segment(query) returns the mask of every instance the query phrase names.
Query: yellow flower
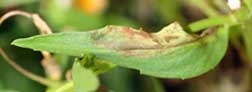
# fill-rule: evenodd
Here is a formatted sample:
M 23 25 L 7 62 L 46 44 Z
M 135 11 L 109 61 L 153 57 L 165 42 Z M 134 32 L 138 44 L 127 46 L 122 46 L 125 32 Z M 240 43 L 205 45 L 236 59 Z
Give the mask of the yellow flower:
M 105 9 L 107 5 L 107 0 L 74 0 L 74 3 L 73 3 L 75 7 L 76 7 L 84 12 L 88 14 L 98 14 L 102 13 Z

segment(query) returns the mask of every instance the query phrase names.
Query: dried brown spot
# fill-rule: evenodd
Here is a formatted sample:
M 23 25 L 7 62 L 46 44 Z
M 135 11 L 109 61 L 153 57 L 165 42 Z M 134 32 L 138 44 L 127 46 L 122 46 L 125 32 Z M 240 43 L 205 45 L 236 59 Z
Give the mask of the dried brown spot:
M 141 35 L 146 38 L 151 38 L 151 37 L 150 33 L 148 33 L 144 31 L 140 31 L 139 34 L 140 35 Z
M 166 35 L 165 40 L 168 44 L 170 41 L 170 40 L 179 38 L 176 36 L 167 36 Z
M 132 39 L 134 34 L 134 32 L 128 27 L 123 27 L 123 28 L 122 32 L 130 38 Z

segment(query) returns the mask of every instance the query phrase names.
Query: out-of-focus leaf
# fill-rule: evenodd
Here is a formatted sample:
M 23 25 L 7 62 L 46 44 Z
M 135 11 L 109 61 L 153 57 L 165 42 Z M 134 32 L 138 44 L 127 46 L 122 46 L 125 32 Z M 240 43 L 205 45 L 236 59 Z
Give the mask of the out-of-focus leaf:
M 249 61 L 251 61 L 252 64 L 252 40 L 251 42 L 252 38 L 252 32 L 251 30 L 252 26 L 251 28 L 252 22 L 252 21 L 247 21 L 249 22 L 245 22 L 243 29 L 242 31 L 241 29 L 242 36 L 244 40 L 244 44 L 246 49 L 245 48 L 247 56 L 247 57 Z
M 14 6 L 22 4 L 31 3 L 39 0 L 1 0 L 0 3 L 0 8 L 4 7 L 3 8 L 5 7 Z
M 187 0 L 186 2 L 193 5 L 194 6 L 196 6 L 198 8 L 209 17 L 213 17 L 219 15 L 218 11 L 213 8 L 213 6 L 211 6 L 208 2 L 208 0 Z
M 212 1 L 217 8 L 222 12 L 227 13 L 231 11 L 231 10 L 227 4 L 228 3 L 224 0 L 212 0 Z
M 185 22 L 184 17 L 183 17 L 181 12 L 182 8 L 182 0 L 153 0 L 155 9 L 159 12 L 164 19 L 169 22 L 178 21 L 181 23 L 184 23 Z
M 0 92 L 19 92 L 21 91 L 9 90 L 0 89 Z
M 74 84 L 74 91 L 77 92 L 94 92 L 99 86 L 99 81 L 97 77 L 94 72 L 90 69 L 84 68 L 86 67 L 81 66 L 80 62 L 76 61 L 77 62 L 74 62 L 72 70 L 72 76 Z
M 252 11 L 252 0 L 243 0 L 243 2 L 250 11 L 251 13 Z
M 71 8 L 71 3 L 71 1 L 64 4 L 63 4 L 61 0 L 50 0 L 48 1 L 44 1 L 45 5 L 41 6 L 44 7 L 41 9 L 42 13 L 43 14 L 45 18 L 52 27 L 53 28 L 57 31 L 61 30 L 65 28 L 77 30 L 83 31 L 85 30 L 89 30 L 95 28 L 100 27 L 104 25 L 104 20 L 100 17 L 102 16 L 95 16 L 86 14 L 81 11 L 77 10 L 78 9 Z M 70 4 L 70 5 L 66 5 L 69 4 Z
M 42 91 L 43 89 L 43 87 L 35 82 L 27 78 L 15 70 L 6 63 L 5 62 L 7 61 L 3 61 L 2 57 L 1 56 L 0 63 L 0 79 L 2 79 L 3 84 L 2 84 L 4 89 L 13 89 L 23 92 L 27 92 Z M 31 54 L 26 53 L 29 55 Z M 27 59 L 28 58 L 24 59 L 27 60 Z M 22 52 L 25 53 L 27 52 Z M 23 56 L 22 58 L 24 58 Z M 30 65 L 29 63 L 28 65 Z M 32 90 L 31 88 L 32 86 Z M 1 90 L 0 92 L 2 92 Z
M 234 17 L 236 18 L 237 22 L 242 23 L 240 22 L 244 22 L 251 19 L 251 12 L 250 14 L 251 10 L 250 12 L 249 8 L 245 7 L 241 7 L 239 10 L 239 11 L 234 12 Z
M 4 49 L 9 57 L 15 61 L 22 67 L 27 70 L 38 75 L 43 76 L 43 71 L 39 61 L 41 60 L 41 58 L 40 53 L 34 53 L 33 51 L 25 49 L 18 48 L 10 45 L 10 42 L 14 40 L 15 39 L 22 37 L 34 35 L 36 33 L 33 31 L 35 28 L 30 26 L 33 24 L 28 23 L 31 21 L 27 21 L 27 19 L 22 21 L 22 19 L 26 19 L 21 17 L 21 18 L 20 22 L 16 22 L 12 20 L 7 21 L 3 23 L 0 27 L 0 47 Z M 4 89 L 12 90 L 16 90 L 22 92 L 41 92 L 43 91 L 45 87 L 38 83 L 30 79 L 18 72 L 12 67 L 2 59 L 2 56 L 0 56 L 0 79 Z M 21 25 L 18 24 L 20 23 Z
M 1 78 L 0 81 L 0 89 L 3 89 L 3 86 Z
M 130 20 L 129 18 L 118 15 L 109 15 L 111 16 L 107 16 L 106 19 L 106 24 L 115 25 L 130 26 L 134 27 L 138 27 L 136 21 Z
M 60 66 L 61 70 L 66 71 L 70 66 L 68 65 L 73 62 L 67 62 L 70 61 L 70 57 L 66 55 L 62 54 L 54 54 L 53 57 L 56 63 Z M 71 65 L 72 65 L 73 64 L 71 64 Z
M 101 84 L 105 85 L 107 88 L 113 90 L 115 92 L 133 92 L 137 91 L 134 89 L 138 87 L 134 86 L 137 85 L 137 81 L 134 80 L 134 72 L 131 70 L 124 68 L 120 67 L 116 67 L 116 68 L 101 75 L 101 79 L 102 83 Z
M 28 38 L 15 40 L 12 44 L 18 46 L 26 48 L 30 48 L 36 50 L 43 50 L 52 52 L 57 53 L 62 53 L 75 56 L 82 56 L 84 52 L 89 53 L 96 55 L 96 58 L 107 61 L 125 67 L 140 70 L 141 74 L 145 74 L 158 77 L 171 78 L 189 78 L 197 76 L 202 74 L 208 71 L 213 68 L 217 65 L 224 55 L 227 47 L 228 37 L 228 32 L 226 27 L 218 30 L 213 30 L 208 34 L 202 37 L 195 37 L 184 32 L 182 28 L 176 23 L 173 23 L 159 32 L 150 34 L 140 30 L 133 29 L 128 27 L 108 26 L 104 28 L 97 30 L 86 32 L 74 32 L 54 34 L 43 36 L 36 36 Z
M 144 77 L 142 81 L 142 85 L 141 83 L 142 87 L 142 91 L 140 92 L 165 92 L 165 90 L 163 86 L 160 81 L 160 80 L 154 78 Z

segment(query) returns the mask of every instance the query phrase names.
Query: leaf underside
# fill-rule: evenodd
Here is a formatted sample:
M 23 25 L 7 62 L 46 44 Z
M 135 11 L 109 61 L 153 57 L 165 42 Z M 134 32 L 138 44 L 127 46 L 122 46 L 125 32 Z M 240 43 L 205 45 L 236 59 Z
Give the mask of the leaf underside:
M 197 76 L 202 74 L 208 71 L 216 66 L 221 60 L 225 53 L 227 47 L 228 39 L 228 32 L 226 27 L 221 27 L 217 30 L 212 31 L 204 36 L 197 36 L 188 34 L 176 23 L 174 23 L 164 28 L 160 32 L 154 33 L 147 33 L 141 30 L 137 30 L 132 28 L 127 27 L 113 26 L 109 26 L 96 30 L 85 32 L 72 32 L 58 33 L 47 35 L 40 35 L 22 39 L 15 40 L 12 44 L 20 47 L 29 48 L 40 51 L 49 51 L 55 53 L 61 53 L 74 56 L 81 56 L 85 53 L 90 53 L 96 55 L 96 59 L 101 59 L 118 65 L 124 67 L 139 70 L 141 74 L 151 75 L 152 76 L 166 78 L 180 78 L 185 79 Z

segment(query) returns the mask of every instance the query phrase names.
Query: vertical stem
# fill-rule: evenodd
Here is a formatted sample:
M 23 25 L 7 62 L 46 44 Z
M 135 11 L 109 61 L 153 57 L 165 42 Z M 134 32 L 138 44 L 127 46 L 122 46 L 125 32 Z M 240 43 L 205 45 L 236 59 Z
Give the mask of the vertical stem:
M 189 2 L 194 5 L 196 6 L 204 13 L 209 17 L 213 17 L 218 15 L 220 14 L 216 11 L 218 10 L 215 10 L 212 6 L 211 8 L 210 4 L 208 4 L 206 0 L 190 0 Z

